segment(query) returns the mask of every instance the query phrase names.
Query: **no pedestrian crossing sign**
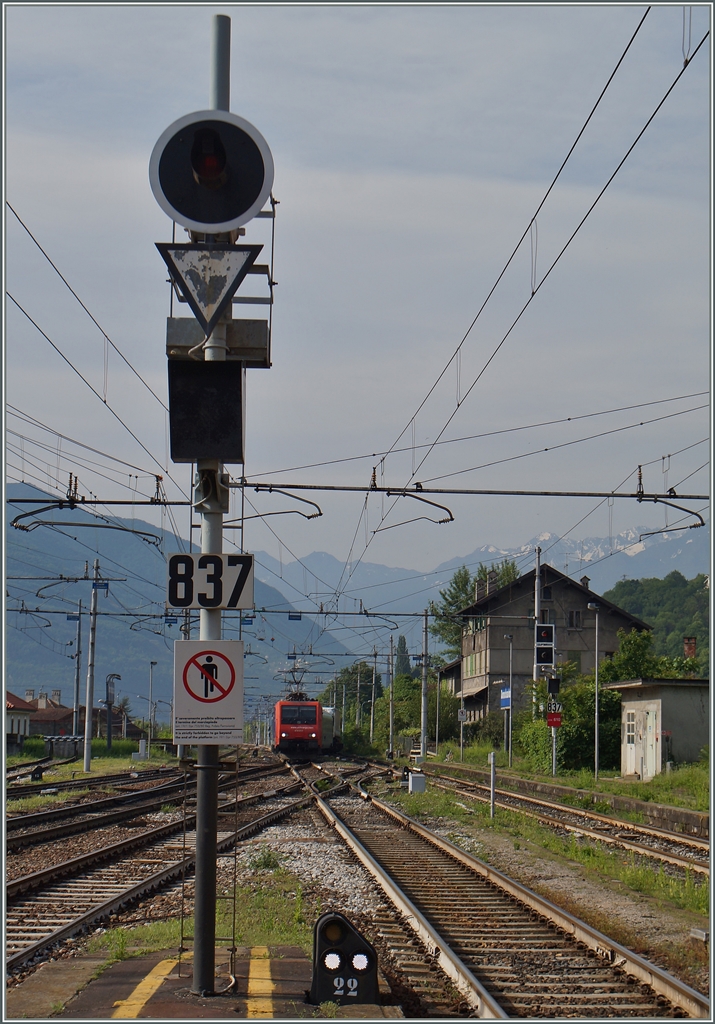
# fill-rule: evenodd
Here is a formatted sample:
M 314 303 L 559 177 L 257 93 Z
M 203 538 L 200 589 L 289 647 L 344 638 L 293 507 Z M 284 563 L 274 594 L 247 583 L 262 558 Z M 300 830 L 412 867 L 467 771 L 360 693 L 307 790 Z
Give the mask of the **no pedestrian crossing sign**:
M 235 744 L 243 741 L 243 701 L 244 691 L 243 668 L 244 646 L 242 641 L 224 641 L 210 640 L 182 641 L 174 642 L 174 744 Z

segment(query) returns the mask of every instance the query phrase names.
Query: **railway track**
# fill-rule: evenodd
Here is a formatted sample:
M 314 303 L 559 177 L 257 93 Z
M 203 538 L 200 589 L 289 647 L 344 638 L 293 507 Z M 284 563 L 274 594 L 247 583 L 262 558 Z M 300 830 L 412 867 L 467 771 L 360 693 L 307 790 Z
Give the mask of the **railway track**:
M 469 1005 L 468 1015 L 502 1018 L 696 1017 L 710 1019 L 709 1001 L 701 994 L 519 884 L 363 791 L 364 801 L 355 796 L 316 798 L 318 807 L 389 896 L 397 909 L 431 953 L 431 961 L 447 974 Z
M 76 804 L 9 818 L 6 823 L 6 848 L 8 853 L 13 853 L 27 846 L 40 844 L 91 830 L 98 830 L 123 821 L 127 821 L 159 809 L 164 805 L 180 803 L 185 797 L 194 798 L 196 787 L 194 782 L 187 784 L 182 780 L 162 783 L 151 791 L 155 796 L 147 798 L 146 790 L 113 796 L 87 804 Z M 257 766 L 219 777 L 219 790 L 224 791 L 255 779 L 284 773 L 288 770 L 284 766 L 268 769 Z
M 18 783 L 6 786 L 6 796 L 8 800 L 21 799 L 37 795 L 41 795 L 43 790 L 51 789 L 59 792 L 71 792 L 75 790 L 100 788 L 104 786 L 110 786 L 116 788 L 123 786 L 134 786 L 169 778 L 180 774 L 180 768 L 162 768 L 156 769 L 123 772 L 54 782 L 46 781 L 39 783 Z
M 195 813 L 180 821 L 150 829 L 115 844 L 16 879 L 6 886 L 6 969 L 13 971 L 54 947 L 165 886 L 191 873 L 195 858 Z M 228 851 L 239 841 L 305 803 L 310 797 L 288 798 L 303 784 L 293 781 L 284 787 L 241 799 L 220 808 L 219 852 Z M 260 800 L 279 798 L 280 806 L 258 815 L 251 806 Z
M 562 830 L 606 844 L 622 848 L 680 870 L 689 870 L 709 878 L 709 840 L 696 836 L 666 831 L 655 827 L 631 823 L 592 811 L 577 809 L 563 804 L 515 794 L 510 790 L 496 789 L 496 806 L 517 811 L 535 819 L 540 823 L 557 830 Z M 432 768 L 425 772 L 432 786 L 472 800 L 489 803 L 490 791 L 487 785 L 442 775 Z

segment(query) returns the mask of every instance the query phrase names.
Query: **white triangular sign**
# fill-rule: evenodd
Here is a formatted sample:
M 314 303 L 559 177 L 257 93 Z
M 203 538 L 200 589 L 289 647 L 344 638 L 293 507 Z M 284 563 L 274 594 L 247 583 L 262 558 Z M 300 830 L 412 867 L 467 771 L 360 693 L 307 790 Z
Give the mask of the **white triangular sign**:
M 260 245 L 235 246 L 231 245 L 179 244 L 156 243 L 158 248 L 183 296 L 187 301 L 205 333 L 209 336 L 226 306 L 230 301 L 262 249 Z

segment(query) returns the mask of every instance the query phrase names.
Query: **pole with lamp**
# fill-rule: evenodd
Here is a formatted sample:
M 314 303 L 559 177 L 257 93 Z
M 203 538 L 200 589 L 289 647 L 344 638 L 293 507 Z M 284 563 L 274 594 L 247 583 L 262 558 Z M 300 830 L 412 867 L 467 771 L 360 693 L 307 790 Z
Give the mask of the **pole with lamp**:
M 595 611 L 595 714 L 594 723 L 595 727 L 594 748 L 594 781 L 598 781 L 599 765 L 599 613 L 600 605 L 595 602 L 589 602 L 587 606 L 589 610 Z
M 513 719 L 513 706 L 514 702 L 513 687 L 513 634 L 505 634 L 504 638 L 509 640 L 509 698 L 508 721 L 508 762 L 510 769 L 512 766 L 512 743 L 513 731 L 512 727 Z
M 105 686 L 106 684 L 105 702 L 107 718 L 107 752 L 111 751 L 112 745 L 112 709 L 115 699 L 115 680 L 121 680 L 121 675 L 115 673 L 111 673 L 106 676 Z
M 173 700 L 169 701 L 166 701 L 162 699 L 158 699 L 155 703 L 155 708 L 159 703 L 164 704 L 170 708 L 170 724 L 173 731 Z

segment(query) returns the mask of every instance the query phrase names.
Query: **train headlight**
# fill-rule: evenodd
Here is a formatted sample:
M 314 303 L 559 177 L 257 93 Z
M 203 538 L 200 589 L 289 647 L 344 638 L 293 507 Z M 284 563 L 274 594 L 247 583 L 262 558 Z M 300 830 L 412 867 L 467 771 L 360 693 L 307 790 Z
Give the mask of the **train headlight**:
M 286 738 L 287 735 L 286 732 L 281 732 L 281 738 Z
M 311 738 L 316 738 L 316 733 L 314 732 L 312 733 L 311 734 Z

